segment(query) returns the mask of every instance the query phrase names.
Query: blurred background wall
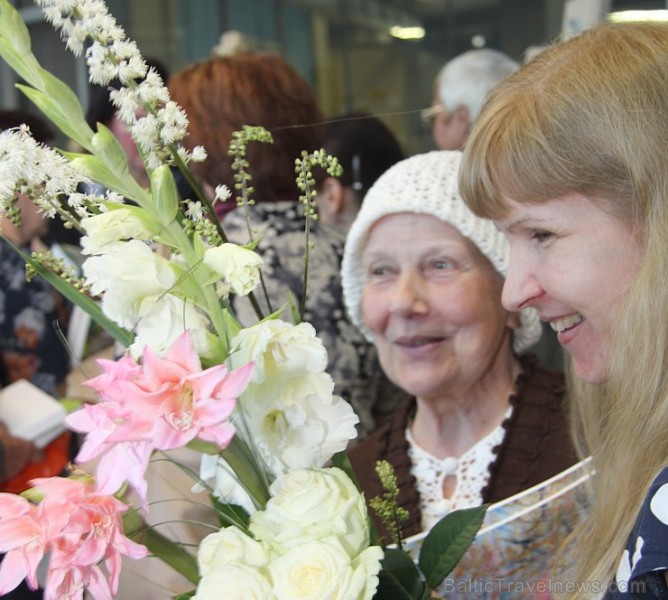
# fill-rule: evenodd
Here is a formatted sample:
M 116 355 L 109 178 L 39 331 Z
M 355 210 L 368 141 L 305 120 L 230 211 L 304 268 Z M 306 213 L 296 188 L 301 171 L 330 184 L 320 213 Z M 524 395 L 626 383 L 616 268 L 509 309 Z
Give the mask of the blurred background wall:
M 314 87 L 326 116 L 353 109 L 377 113 L 393 130 L 409 154 L 432 148 L 430 134 L 420 118 L 420 110 L 431 105 L 433 80 L 441 66 L 449 59 L 470 48 L 484 46 L 500 50 L 521 62 L 528 48 L 540 47 L 557 39 L 563 29 L 565 0 L 108 0 L 109 9 L 146 57 L 157 57 L 173 72 L 207 56 L 225 31 L 242 31 L 252 50 L 270 50 L 282 54 Z M 31 29 L 35 51 L 42 64 L 69 83 L 87 105 L 87 77 L 83 62 L 66 52 L 56 33 L 42 21 L 41 12 L 30 0 L 16 0 L 15 4 L 22 12 Z M 30 106 L 13 87 L 16 78 L 3 63 L 0 67 L 0 103 L 1 107 Z M 611 10 L 667 8 L 667 0 L 606 0 Z M 599 0 L 567 0 L 582 5 L 599 4 Z M 413 30 L 415 39 L 401 39 L 396 35 L 406 35 Z

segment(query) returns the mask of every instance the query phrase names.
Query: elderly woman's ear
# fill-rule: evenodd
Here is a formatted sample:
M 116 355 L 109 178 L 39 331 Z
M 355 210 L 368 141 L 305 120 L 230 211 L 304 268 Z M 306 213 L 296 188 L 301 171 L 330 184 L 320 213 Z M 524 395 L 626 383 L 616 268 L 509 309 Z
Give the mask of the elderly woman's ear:
M 322 222 L 328 223 L 333 220 L 345 210 L 346 204 L 345 190 L 339 179 L 332 177 L 327 177 L 324 181 L 321 189 L 317 197 L 318 207 L 319 212 Z

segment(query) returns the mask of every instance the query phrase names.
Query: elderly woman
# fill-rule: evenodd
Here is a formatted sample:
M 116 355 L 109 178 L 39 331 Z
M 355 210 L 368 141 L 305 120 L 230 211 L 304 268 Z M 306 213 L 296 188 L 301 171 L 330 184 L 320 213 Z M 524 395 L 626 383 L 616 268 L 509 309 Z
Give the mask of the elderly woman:
M 398 501 L 411 515 L 402 532 L 406 537 L 427 529 L 452 510 L 498 501 L 540 483 L 575 463 L 576 459 L 569 438 L 563 404 L 564 390 L 562 375 L 540 367 L 534 359 L 520 356 L 540 337 L 541 328 L 535 311 L 508 312 L 500 302 L 508 258 L 507 242 L 492 222 L 473 216 L 460 197 L 457 184 L 461 153 L 457 151 L 436 151 L 402 160 L 382 175 L 368 193 L 347 238 L 342 270 L 345 301 L 352 319 L 376 347 L 384 373 L 414 398 L 351 451 L 350 460 L 368 499 L 383 493 L 374 469 L 378 459 L 386 459 L 394 466 L 400 490 Z

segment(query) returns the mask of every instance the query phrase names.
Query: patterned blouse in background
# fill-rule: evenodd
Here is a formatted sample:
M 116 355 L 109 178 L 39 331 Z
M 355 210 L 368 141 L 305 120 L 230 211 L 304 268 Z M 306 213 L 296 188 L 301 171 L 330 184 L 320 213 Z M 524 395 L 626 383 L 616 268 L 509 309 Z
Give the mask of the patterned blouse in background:
M 313 325 L 327 350 L 329 358 L 328 371 L 335 381 L 335 392 L 351 403 L 360 419 L 358 440 L 374 431 L 376 423 L 394 410 L 405 394 L 388 380 L 381 371 L 375 349 L 348 319 L 344 307 L 340 276 L 345 234 L 334 228 L 314 222 L 311 229 L 311 241 L 316 245 L 309 251 L 309 271 L 305 320 Z M 286 288 L 290 289 L 298 306 L 302 298 L 304 254 L 304 222 L 300 204 L 293 202 L 259 203 L 249 208 L 253 239 L 260 239 L 257 250 L 263 259 L 262 273 L 274 311 L 288 302 Z M 242 244 L 249 242 L 248 227 L 241 209 L 229 213 L 223 221 L 223 227 L 230 241 Z M 251 325 L 258 320 L 246 297 L 233 299 L 233 306 L 242 324 Z M 270 314 L 262 290 L 259 285 L 254 293 L 265 315 Z M 289 311 L 282 318 L 290 320 Z
M 25 276 L 25 262 L 4 238 L 0 238 L 0 355 L 3 365 L 3 386 L 21 379 L 27 379 L 50 395 L 59 396 L 64 393 L 64 382 L 70 367 L 68 354 L 57 333 L 56 322 L 65 333 L 68 310 L 66 304 L 47 282 L 38 277 L 27 283 Z

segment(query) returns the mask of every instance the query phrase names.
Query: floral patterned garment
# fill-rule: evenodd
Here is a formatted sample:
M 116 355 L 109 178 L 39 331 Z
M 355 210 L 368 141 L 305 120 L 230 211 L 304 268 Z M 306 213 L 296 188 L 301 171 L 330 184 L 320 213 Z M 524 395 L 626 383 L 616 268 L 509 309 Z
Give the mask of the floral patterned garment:
M 27 283 L 25 276 L 25 262 L 4 238 L 0 238 L 0 354 L 3 365 L 3 385 L 25 378 L 51 395 L 58 396 L 63 393 L 62 385 L 69 370 L 69 358 L 66 350 L 56 332 L 55 325 L 58 321 L 62 330 L 66 331 L 67 306 L 47 282 L 38 277 Z
M 646 497 L 626 548 L 622 555 L 614 582 L 605 596 L 605 600 L 617 600 L 636 599 L 651 600 L 668 598 L 668 588 L 666 584 L 665 575 L 668 568 L 668 468 L 666 466 L 654 481 Z
M 391 413 L 405 394 L 388 381 L 380 369 L 375 348 L 364 337 L 347 317 L 343 301 L 340 274 L 345 234 L 334 228 L 314 222 L 311 229 L 311 240 L 315 245 L 310 251 L 305 320 L 314 326 L 329 355 L 328 371 L 335 381 L 335 392 L 351 403 L 360 418 L 358 441 L 374 429 L 377 420 Z M 277 310 L 288 302 L 287 289 L 291 291 L 298 307 L 303 295 L 304 235 L 304 220 L 300 203 L 283 201 L 274 203 L 260 203 L 249 208 L 250 221 L 254 239 L 260 239 L 256 250 L 263 258 L 262 272 L 273 310 Z M 242 244 L 249 242 L 249 230 L 241 208 L 229 213 L 223 221 L 223 227 L 230 240 Z M 246 297 L 233 299 L 233 306 L 241 322 L 247 326 L 258 320 Z M 270 313 L 259 285 L 254 293 L 265 315 Z M 290 320 L 289 308 L 282 314 L 286 320 Z

